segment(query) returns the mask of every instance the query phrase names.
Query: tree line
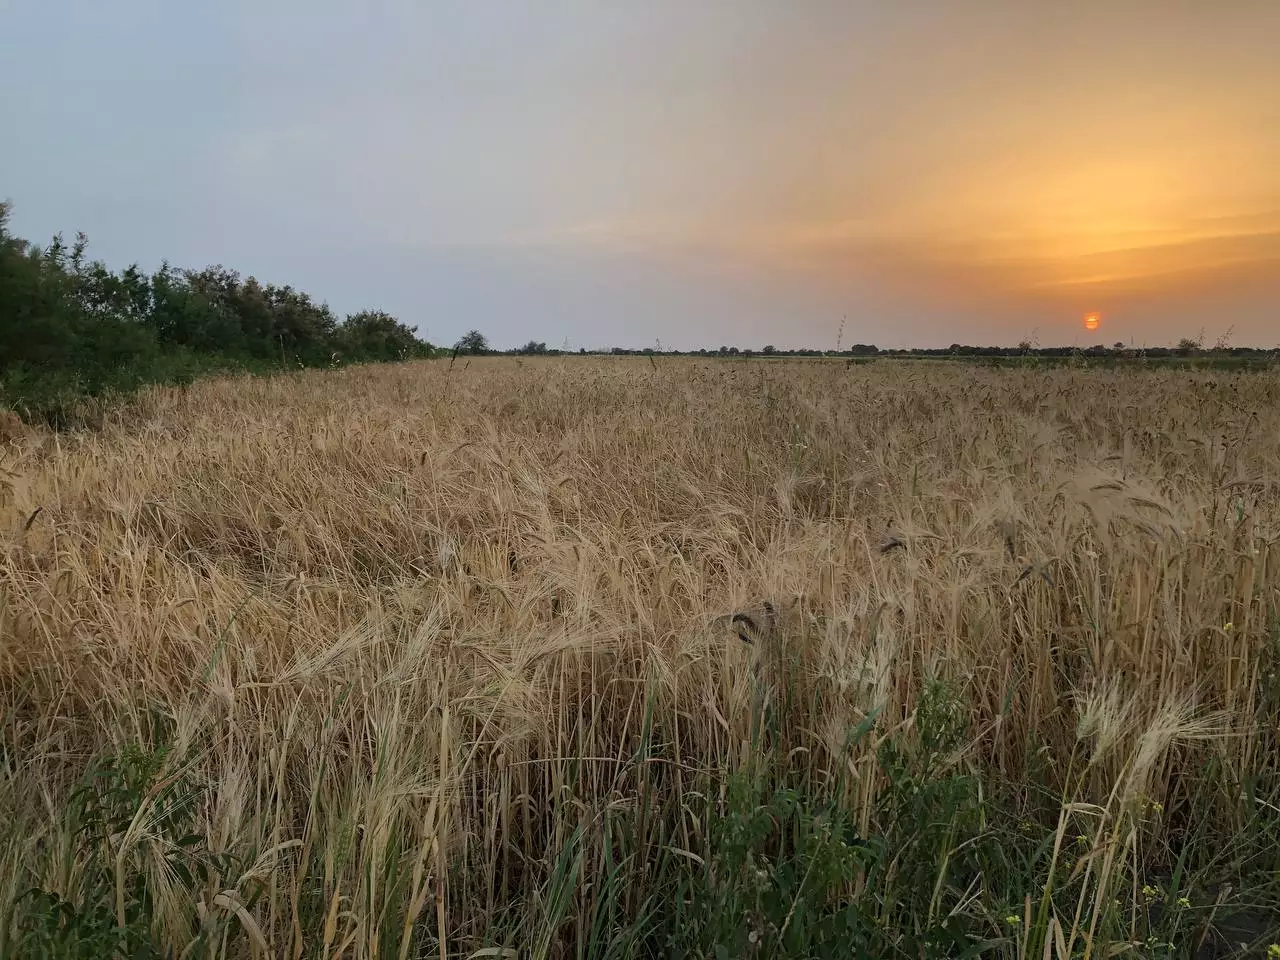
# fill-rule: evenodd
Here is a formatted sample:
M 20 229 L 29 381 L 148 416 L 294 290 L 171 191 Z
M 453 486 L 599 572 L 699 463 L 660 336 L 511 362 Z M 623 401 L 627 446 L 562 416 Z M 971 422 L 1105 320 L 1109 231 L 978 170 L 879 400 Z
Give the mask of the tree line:
M 665 349 L 660 345 L 652 347 L 549 348 L 545 342 L 534 341 L 506 350 L 493 349 L 484 333 L 472 329 L 454 344 L 454 352 L 478 355 L 549 356 L 584 355 L 750 358 L 868 358 L 937 358 L 1004 359 L 1021 358 L 1066 359 L 1079 357 L 1099 359 L 1174 359 L 1195 357 L 1265 361 L 1280 360 L 1280 349 L 1229 346 L 1225 336 L 1212 346 L 1205 346 L 1204 337 L 1181 339 L 1171 346 L 1141 346 L 1119 342 L 1109 345 L 1041 347 L 1025 340 L 1013 346 L 985 346 L 954 343 L 946 347 L 883 349 L 873 344 L 857 343 L 838 349 L 801 348 L 783 349 L 768 344 L 759 349 L 725 345 L 689 350 Z
M 946 347 L 883 349 L 871 344 L 856 344 L 840 349 L 795 348 L 783 350 L 769 344 L 759 349 L 727 346 L 689 350 L 614 347 L 589 350 L 582 348 L 575 350 L 548 348 L 545 343 L 533 342 L 505 351 L 490 349 L 484 336 L 473 330 L 457 346 L 466 353 L 559 356 L 572 354 L 655 357 L 788 358 L 932 358 L 982 359 L 1021 358 L 1066 359 L 1076 357 L 1124 359 L 1171 359 L 1194 357 L 1275 360 L 1279 351 L 1256 347 L 1204 346 L 1201 339 L 1183 338 L 1172 346 L 1137 346 L 1118 343 L 1111 345 L 1038 347 L 1027 344 L 1012 346 L 982 346 L 955 344 Z
M 339 319 L 327 305 L 288 285 L 265 284 L 219 265 L 199 270 L 177 269 L 166 263 L 151 274 L 134 265 L 117 272 L 86 256 L 88 240 L 82 232 L 68 245 L 59 234 L 42 247 L 11 234 L 9 205 L 0 201 L 0 402 L 26 413 L 53 417 L 80 398 L 133 389 L 145 382 L 182 382 L 211 369 L 327 366 L 359 362 L 402 360 L 431 355 L 434 349 L 405 324 L 381 310 L 363 310 Z

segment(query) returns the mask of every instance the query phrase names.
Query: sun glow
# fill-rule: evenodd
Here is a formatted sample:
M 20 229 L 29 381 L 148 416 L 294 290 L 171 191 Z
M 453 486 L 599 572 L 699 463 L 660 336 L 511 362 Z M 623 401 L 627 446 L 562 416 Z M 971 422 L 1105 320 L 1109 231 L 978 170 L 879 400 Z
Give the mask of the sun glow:
M 1097 330 L 1100 325 L 1101 319 L 1099 314 L 1095 312 L 1086 314 L 1084 318 L 1084 326 L 1086 330 L 1093 331 Z

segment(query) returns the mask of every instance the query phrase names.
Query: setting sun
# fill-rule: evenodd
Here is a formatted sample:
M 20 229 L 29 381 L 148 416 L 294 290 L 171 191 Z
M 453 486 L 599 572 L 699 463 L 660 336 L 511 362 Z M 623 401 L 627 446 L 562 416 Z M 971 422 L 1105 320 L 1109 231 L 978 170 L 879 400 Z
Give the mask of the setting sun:
M 1084 319 L 1084 326 L 1086 330 L 1093 331 L 1098 329 L 1100 325 L 1100 315 L 1097 313 L 1088 313 Z

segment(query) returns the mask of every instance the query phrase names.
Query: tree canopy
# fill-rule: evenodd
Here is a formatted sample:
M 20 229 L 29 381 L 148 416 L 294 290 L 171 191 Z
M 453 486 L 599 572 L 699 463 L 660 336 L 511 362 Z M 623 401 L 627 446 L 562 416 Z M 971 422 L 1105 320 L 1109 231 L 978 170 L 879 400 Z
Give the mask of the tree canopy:
M 482 355 L 491 351 L 487 338 L 479 330 L 473 329 L 462 336 L 455 344 L 455 349 L 461 353 Z
M 0 402 L 30 413 L 63 405 L 70 398 L 95 395 L 111 389 L 129 389 L 150 381 L 180 381 L 203 369 L 242 366 L 317 366 L 369 361 L 390 361 L 430 355 L 432 349 L 413 329 L 382 310 L 363 310 L 339 320 L 327 305 L 290 286 L 266 284 L 218 264 L 199 270 L 180 270 L 166 264 L 150 275 L 135 265 L 118 272 L 85 257 L 89 240 L 81 233 L 69 247 L 59 235 L 42 248 L 10 233 L 10 205 L 0 202 Z

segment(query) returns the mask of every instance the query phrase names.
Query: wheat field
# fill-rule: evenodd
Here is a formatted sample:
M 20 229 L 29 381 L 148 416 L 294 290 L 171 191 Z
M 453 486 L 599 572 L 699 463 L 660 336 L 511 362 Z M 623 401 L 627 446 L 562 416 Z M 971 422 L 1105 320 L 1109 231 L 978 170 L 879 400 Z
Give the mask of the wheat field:
M 871 956 L 1174 956 L 1273 939 L 1280 825 L 1277 728 L 1280 705 L 1280 374 L 1180 369 L 1001 369 L 934 363 L 570 358 L 475 358 L 199 382 L 186 389 L 154 389 L 85 433 L 19 432 L 0 447 L 0 857 L 0 954 L 20 956 L 68 942 L 145 942 L 176 957 L 520 957 L 825 955 L 811 944 L 845 942 Z

